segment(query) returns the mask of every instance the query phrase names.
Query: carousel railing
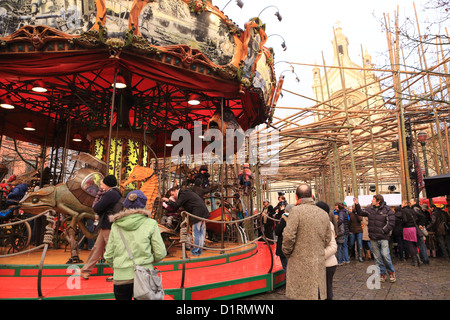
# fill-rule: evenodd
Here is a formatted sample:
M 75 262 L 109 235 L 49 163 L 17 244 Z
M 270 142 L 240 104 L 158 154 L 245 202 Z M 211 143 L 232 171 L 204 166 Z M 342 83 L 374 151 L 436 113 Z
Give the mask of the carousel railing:
M 39 299 L 43 298 L 41 287 L 42 272 L 44 260 L 48 249 L 48 246 L 52 243 L 53 239 L 55 223 L 54 218 L 56 213 L 52 208 L 41 213 L 29 218 L 11 222 L 0 224 L 0 230 L 4 230 L 6 228 L 13 227 L 20 224 L 26 224 L 30 221 L 38 218 L 45 215 L 46 216 L 47 224 L 44 235 L 43 243 L 40 245 L 30 249 L 10 254 L 0 255 L 0 258 L 13 256 L 30 253 L 30 252 L 42 249 L 44 249 L 41 256 L 38 273 L 38 282 L 37 286 Z
M 273 268 L 274 261 L 272 248 L 269 242 L 275 242 L 275 240 L 267 239 L 262 228 L 262 214 L 260 213 L 241 219 L 226 221 L 223 220 L 215 221 L 196 216 L 186 211 L 182 211 L 181 214 L 183 220 L 180 227 L 180 241 L 182 245 L 182 276 L 180 289 L 184 289 L 186 268 L 185 269 L 187 258 L 186 249 L 187 245 L 207 250 L 224 252 L 225 251 L 233 251 L 245 247 L 262 239 L 263 239 L 270 251 L 271 261 L 270 267 L 267 273 L 271 273 Z M 244 243 L 241 245 L 225 248 L 222 241 L 222 248 L 217 248 L 201 246 L 192 243 L 189 239 L 189 217 L 193 217 L 197 220 L 204 221 L 208 223 L 214 223 L 226 225 L 236 225 L 243 224 L 250 221 L 250 226 L 259 226 L 255 229 L 260 229 L 260 236 L 258 236 L 254 239 Z M 248 231 L 253 232 L 258 231 L 251 227 Z M 275 221 L 279 221 L 279 220 L 269 217 L 267 217 Z M 255 224 L 255 222 L 259 222 L 259 224 Z

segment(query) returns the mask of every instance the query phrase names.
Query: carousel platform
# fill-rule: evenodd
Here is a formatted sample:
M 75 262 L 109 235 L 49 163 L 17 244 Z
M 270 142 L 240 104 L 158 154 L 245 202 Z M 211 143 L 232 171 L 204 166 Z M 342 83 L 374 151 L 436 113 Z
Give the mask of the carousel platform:
M 182 288 L 183 278 L 183 263 L 181 249 L 174 247 L 169 253 L 168 257 L 154 266 L 162 272 L 163 286 L 165 293 L 165 300 L 208 300 L 212 299 L 225 300 L 234 299 L 265 292 L 269 292 L 285 283 L 285 276 L 279 259 L 275 254 L 275 245 L 268 246 L 263 242 L 256 242 L 232 251 L 225 251 L 205 250 L 201 257 L 188 257 L 184 263 L 184 284 Z M 114 299 L 112 282 L 107 282 L 106 278 L 112 275 L 112 270 L 108 264 L 98 263 L 88 281 L 74 275 L 74 270 L 83 264 L 73 265 L 64 264 L 69 257 L 69 253 L 63 249 L 56 249 L 49 248 L 45 257 L 40 283 L 40 297 L 38 289 L 38 278 L 39 266 L 42 254 L 42 249 L 31 253 L 6 258 L 0 258 L 0 299 L 85 300 L 99 300 Z M 81 250 L 80 255 L 81 260 L 86 261 L 89 254 L 87 250 Z

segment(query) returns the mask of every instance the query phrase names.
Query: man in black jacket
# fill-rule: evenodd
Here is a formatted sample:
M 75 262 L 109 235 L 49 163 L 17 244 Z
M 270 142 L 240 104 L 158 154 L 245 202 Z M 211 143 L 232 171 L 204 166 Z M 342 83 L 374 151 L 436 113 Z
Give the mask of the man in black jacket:
M 119 212 L 122 208 L 121 201 L 122 196 L 117 186 L 117 179 L 112 175 L 107 175 L 100 184 L 100 189 L 96 196 L 92 207 L 98 218 L 98 235 L 95 243 L 90 253 L 87 261 L 81 270 L 80 276 L 87 280 L 89 277 L 98 260 L 103 256 L 103 253 L 108 241 L 112 223 L 109 220 L 109 215 Z M 108 277 L 106 281 L 112 281 L 112 277 Z
M 368 206 L 364 211 L 359 204 L 358 199 L 354 198 L 356 213 L 359 215 L 368 217 L 368 230 L 373 252 L 373 254 L 379 268 L 381 282 L 385 282 L 386 278 L 386 269 L 389 273 L 390 282 L 396 282 L 395 272 L 390 255 L 389 246 L 389 242 L 390 234 L 395 225 L 395 215 L 392 209 L 384 203 L 384 197 L 378 194 L 373 196 L 372 205 Z
M 166 198 L 161 199 L 176 210 L 180 207 L 183 207 L 185 211 L 191 214 L 204 219 L 209 219 L 210 214 L 203 199 L 191 189 L 179 189 L 175 187 L 169 190 L 170 194 L 175 200 L 175 202 Z M 197 219 L 190 216 L 189 219 L 189 223 L 192 227 L 195 246 L 191 250 L 191 254 L 198 256 L 202 254 L 202 248 L 204 244 L 206 232 L 206 221 Z

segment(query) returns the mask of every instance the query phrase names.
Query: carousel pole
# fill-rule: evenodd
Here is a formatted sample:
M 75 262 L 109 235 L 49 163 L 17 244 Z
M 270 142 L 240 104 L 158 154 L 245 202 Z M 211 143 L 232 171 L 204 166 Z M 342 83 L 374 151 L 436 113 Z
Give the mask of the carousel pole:
M 50 113 L 49 116 L 47 120 L 47 124 L 46 129 L 43 146 L 42 145 L 41 152 L 41 159 L 40 172 L 40 176 L 39 187 L 42 188 L 43 186 L 42 179 L 43 181 L 43 175 L 45 162 L 46 152 L 46 147 L 47 143 L 48 135 L 50 120 Z
M 221 149 L 222 151 L 223 152 L 219 153 L 221 157 L 220 162 L 220 173 L 219 175 L 221 187 L 221 221 L 224 221 L 224 183 L 223 179 L 224 175 L 223 169 L 224 171 L 224 160 L 223 162 L 224 156 L 224 136 L 222 136 L 222 144 Z M 222 96 L 221 101 L 221 126 L 223 132 L 223 126 L 224 104 L 224 99 Z M 221 247 L 223 250 L 224 246 L 224 234 L 222 226 L 221 228 Z M 224 251 L 221 252 L 224 253 Z
M 107 172 L 109 175 L 109 166 L 110 158 L 111 142 L 112 134 L 113 120 L 115 104 L 116 86 L 117 75 L 118 71 L 115 67 L 114 74 L 114 83 L 112 96 L 111 109 L 110 118 L 109 129 L 109 133 L 108 137 L 106 154 Z
M 70 131 L 71 121 L 70 114 L 69 112 L 68 118 L 68 122 L 66 126 L 66 132 L 64 146 L 64 150 L 62 158 L 61 169 L 59 178 L 59 182 L 61 182 L 61 179 L 65 179 L 64 178 L 66 167 L 67 156 L 68 148 L 68 142 Z

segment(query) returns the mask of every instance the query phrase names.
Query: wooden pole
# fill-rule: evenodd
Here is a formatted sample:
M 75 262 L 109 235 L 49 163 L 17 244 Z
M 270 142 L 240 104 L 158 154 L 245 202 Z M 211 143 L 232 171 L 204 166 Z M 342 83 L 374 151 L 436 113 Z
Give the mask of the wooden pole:
M 366 100 L 366 105 L 367 109 L 369 112 L 368 116 L 369 126 L 370 141 L 372 153 L 372 158 L 374 174 L 374 178 L 376 193 L 377 194 L 379 193 L 378 182 L 378 177 L 377 170 L 378 172 L 376 161 L 376 153 L 374 143 L 373 132 L 373 128 L 371 119 L 371 115 L 368 100 Z M 368 94 L 367 89 L 366 72 L 364 68 L 363 76 L 364 80 L 364 91 L 366 99 L 367 99 Z M 361 43 L 361 55 L 363 66 L 365 66 L 363 50 L 363 47 Z
M 355 162 L 353 150 L 352 133 L 352 128 L 347 128 L 347 135 L 351 161 L 352 181 L 353 191 L 353 195 L 356 199 L 358 197 L 357 182 L 357 178 Z M 346 122 L 348 126 L 351 126 L 348 110 L 346 91 L 345 82 L 345 76 L 343 73 L 343 69 L 340 69 L 340 76 L 343 93 L 345 113 L 346 113 Z M 338 56 L 337 58 L 339 66 L 341 66 L 341 61 L 337 44 L 337 40 L 335 31 L 333 26 L 334 38 Z
M 445 165 L 443 159 L 444 155 L 444 151 L 442 143 L 442 139 L 441 135 L 440 124 L 434 96 L 435 95 L 431 94 L 431 98 L 436 126 L 436 128 L 438 139 L 439 146 L 441 154 L 440 161 L 443 170 L 446 171 Z M 424 62 L 425 69 L 428 69 L 426 60 L 425 55 L 425 53 L 421 39 L 422 39 L 417 12 L 416 9 L 414 1 L 413 3 L 414 9 L 417 25 L 417 31 L 418 29 L 420 47 L 422 52 L 422 58 Z M 427 73 L 427 78 L 430 91 L 432 93 L 433 91 L 431 83 L 430 75 L 428 74 Z
M 399 71 L 399 43 L 398 34 L 399 36 L 398 27 L 398 7 L 395 17 L 395 31 L 396 37 L 395 42 L 389 37 L 389 31 L 386 32 L 390 58 L 395 91 L 395 100 L 397 108 L 399 145 L 399 152 L 402 176 L 402 198 L 409 201 L 411 193 L 410 190 L 411 189 L 409 175 L 409 168 L 407 159 L 406 140 L 404 118 L 404 112 L 402 100 L 402 91 Z M 384 17 L 387 28 L 386 17 Z M 391 44 L 395 43 L 395 47 Z

